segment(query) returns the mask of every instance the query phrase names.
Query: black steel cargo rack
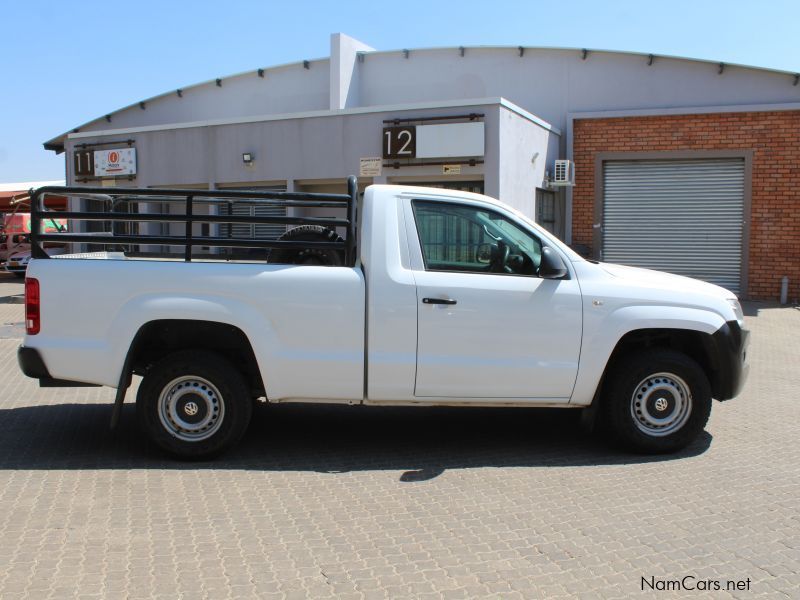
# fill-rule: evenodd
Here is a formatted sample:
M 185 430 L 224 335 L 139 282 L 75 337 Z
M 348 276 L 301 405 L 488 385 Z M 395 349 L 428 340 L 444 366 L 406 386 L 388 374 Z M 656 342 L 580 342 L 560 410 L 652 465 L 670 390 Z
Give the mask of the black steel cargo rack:
M 347 178 L 347 194 L 308 193 L 235 189 L 215 190 L 47 186 L 30 191 L 31 213 L 31 250 L 33 259 L 49 258 L 43 243 L 77 243 L 89 245 L 129 246 L 126 256 L 182 257 L 190 263 L 195 247 L 216 247 L 234 249 L 321 249 L 342 251 L 345 265 L 354 265 L 356 257 L 356 229 L 355 224 L 358 190 L 356 176 Z M 195 235 L 192 229 L 193 223 L 263 225 L 267 224 L 290 225 L 317 225 L 345 231 L 343 238 L 323 241 L 307 241 L 233 237 L 230 233 L 233 228 L 228 226 L 228 236 Z M 346 208 L 346 218 L 302 216 L 265 216 L 222 214 L 198 214 L 195 210 L 197 204 L 229 207 L 235 204 L 293 208 Z M 70 222 L 101 222 L 110 224 L 111 232 L 81 232 L 69 231 L 53 233 L 42 233 L 42 223 L 54 219 L 66 219 Z M 45 205 L 48 196 L 62 196 L 98 201 L 102 210 L 71 210 L 65 211 L 46 210 Z M 184 234 L 139 234 L 140 225 L 148 222 L 184 224 Z M 130 251 L 130 246 L 184 246 L 184 252 L 177 254 Z M 242 256 L 231 253 L 202 255 L 203 259 L 231 260 Z M 183 206 L 183 213 L 152 212 L 160 206 L 165 210 L 174 205 Z M 147 211 L 132 212 L 131 206 L 146 205 Z M 126 212 L 116 211 L 125 204 Z

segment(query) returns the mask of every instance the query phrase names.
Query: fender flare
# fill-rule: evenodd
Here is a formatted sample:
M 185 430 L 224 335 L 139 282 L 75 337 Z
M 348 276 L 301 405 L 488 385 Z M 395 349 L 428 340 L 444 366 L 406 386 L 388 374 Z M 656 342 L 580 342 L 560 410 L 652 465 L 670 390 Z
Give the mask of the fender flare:
M 582 345 L 578 373 L 570 404 L 578 406 L 590 406 L 595 398 L 610 359 L 620 340 L 626 335 L 637 330 L 654 329 L 684 330 L 711 335 L 725 325 L 726 321 L 721 315 L 709 309 L 675 306 L 654 305 L 630 305 L 621 307 L 610 313 L 597 316 L 598 321 L 592 325 L 592 316 L 585 313 L 584 324 L 584 339 Z
M 263 329 L 259 346 L 263 351 L 270 346 L 275 347 L 271 342 L 276 342 L 274 329 L 268 319 L 251 306 L 237 300 L 212 296 L 185 296 L 143 295 L 133 298 L 123 305 L 109 326 L 109 339 L 112 338 L 110 331 L 125 331 L 123 335 L 116 334 L 121 340 L 131 340 L 126 346 L 122 341 L 117 350 L 119 357 L 124 353 L 125 357 L 122 361 L 110 424 L 112 430 L 118 426 L 127 391 L 132 381 L 132 364 L 135 354 L 135 350 L 147 325 L 155 321 L 168 320 L 215 322 L 232 326 L 240 330 L 248 341 L 256 358 L 256 363 L 263 382 L 269 380 L 264 375 L 264 366 L 258 357 L 263 355 L 246 332 L 245 321 L 260 322 Z

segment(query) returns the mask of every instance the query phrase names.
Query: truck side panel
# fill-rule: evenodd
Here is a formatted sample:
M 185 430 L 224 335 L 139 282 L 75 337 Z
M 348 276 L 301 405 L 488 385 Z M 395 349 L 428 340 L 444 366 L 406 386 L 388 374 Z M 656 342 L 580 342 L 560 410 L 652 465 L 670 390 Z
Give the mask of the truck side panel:
M 363 397 L 365 280 L 360 269 L 305 266 L 121 260 L 34 259 L 27 274 L 40 280 L 42 333 L 26 337 L 25 345 L 39 350 L 52 377 L 116 387 L 125 357 L 134 335 L 146 322 L 162 319 L 204 320 L 230 324 L 244 331 L 253 347 L 270 401 L 327 399 L 342 402 L 359 402 Z
M 402 206 L 396 196 L 379 192 L 373 187 L 367 189 L 364 200 L 362 224 L 361 260 L 368 278 L 367 315 L 368 361 L 367 402 L 372 403 L 413 401 L 414 396 L 417 350 L 417 314 L 418 306 L 416 286 L 410 265 Z

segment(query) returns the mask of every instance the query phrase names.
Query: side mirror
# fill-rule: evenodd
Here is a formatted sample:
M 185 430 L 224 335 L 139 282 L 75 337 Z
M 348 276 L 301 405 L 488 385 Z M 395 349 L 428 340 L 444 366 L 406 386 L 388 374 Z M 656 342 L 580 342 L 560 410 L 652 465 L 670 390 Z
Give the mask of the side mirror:
M 495 253 L 496 252 L 494 244 L 486 243 L 477 245 L 475 259 L 477 263 L 487 265 L 485 264 L 490 264 Z
M 539 276 L 544 279 L 560 279 L 566 276 L 568 272 L 567 268 L 559 254 L 547 246 L 542 246 L 541 263 L 539 269 Z

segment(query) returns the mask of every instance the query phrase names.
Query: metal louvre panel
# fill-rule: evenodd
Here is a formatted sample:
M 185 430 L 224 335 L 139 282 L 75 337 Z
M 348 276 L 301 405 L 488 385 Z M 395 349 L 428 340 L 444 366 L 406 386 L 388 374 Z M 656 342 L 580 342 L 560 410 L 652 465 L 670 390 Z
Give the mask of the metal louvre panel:
M 740 293 L 741 279 L 744 191 L 744 159 L 703 159 L 699 160 L 667 160 L 609 161 L 604 163 L 603 248 L 603 261 L 660 270 L 708 281 Z
M 261 224 L 253 226 L 254 232 L 253 238 L 277 239 L 285 233 L 287 228 L 285 224 Z M 253 208 L 254 212 L 254 216 L 287 216 L 287 210 L 285 206 L 257 206 Z
M 231 237 L 240 238 L 277 239 L 286 232 L 286 225 L 278 224 L 263 224 L 259 225 L 245 224 L 231 224 L 226 226 L 225 231 L 229 231 Z M 223 211 L 227 214 L 238 216 L 287 216 L 286 206 L 258 206 L 233 203 L 231 212 Z M 286 187 L 280 186 L 274 187 L 258 187 L 246 188 L 247 190 L 262 191 L 286 191 Z

